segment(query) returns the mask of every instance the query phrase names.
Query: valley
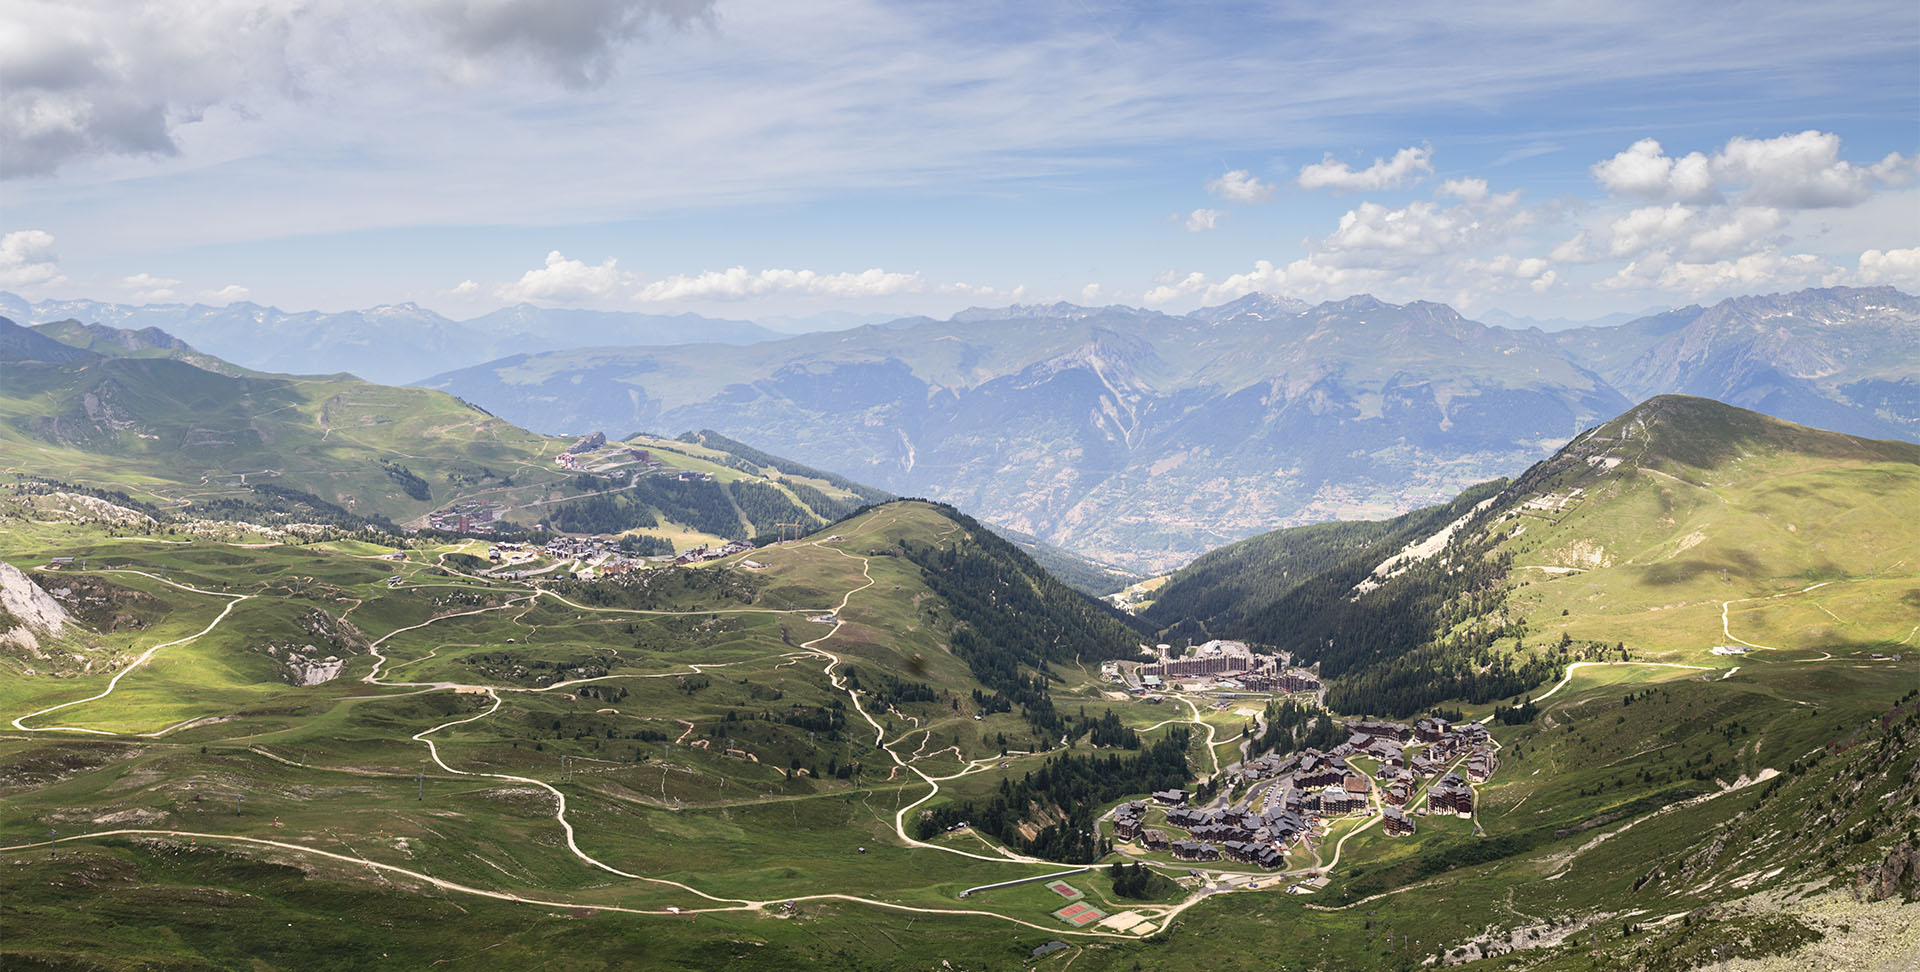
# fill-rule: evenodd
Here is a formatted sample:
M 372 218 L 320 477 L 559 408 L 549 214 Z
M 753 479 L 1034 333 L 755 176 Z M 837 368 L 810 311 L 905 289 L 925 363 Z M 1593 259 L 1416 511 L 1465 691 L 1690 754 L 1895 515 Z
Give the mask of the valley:
M 1124 857 L 1203 877 L 1159 904 L 1112 897 L 1096 869 L 1066 880 L 1136 928 L 1076 930 L 1051 918 L 1036 886 L 958 893 L 1062 867 L 966 830 L 920 837 L 912 826 L 920 809 L 975 794 L 1089 745 L 1039 737 L 1016 715 L 889 699 L 875 679 L 920 676 L 930 686 L 966 686 L 965 669 L 904 620 L 889 593 L 914 581 L 890 546 L 963 530 L 928 506 L 882 507 L 810 540 L 756 551 L 794 607 L 709 601 L 678 607 L 588 607 L 556 593 L 436 573 L 434 547 L 409 550 L 400 587 L 386 586 L 387 564 L 357 545 L 225 549 L 242 557 L 174 559 L 122 537 L 75 546 L 74 526 L 60 530 L 61 549 L 85 549 L 107 584 L 192 596 L 100 690 L 77 693 L 64 679 L 26 692 L 10 678 L 9 780 L 53 774 L 9 793 L 14 892 L 58 896 L 56 875 L 83 861 L 86 873 L 212 889 L 250 869 L 300 899 L 300 947 L 353 947 L 354 935 L 315 926 L 308 884 L 356 884 L 391 919 L 461 923 L 485 902 L 582 919 L 686 922 L 641 939 L 673 954 L 708 938 L 765 951 L 767 964 L 847 961 L 803 944 L 817 936 L 874 943 L 878 967 L 933 953 L 995 968 L 1010 941 L 1032 949 L 1057 939 L 1108 965 L 1141 948 L 1173 968 L 1236 940 L 1229 924 L 1257 915 L 1269 942 L 1280 914 L 1343 929 L 1335 944 L 1295 942 L 1295 954 L 1357 961 L 1341 905 L 1380 895 L 1411 941 L 1435 947 L 1470 930 L 1428 914 L 1431 894 L 1469 900 L 1478 870 L 1406 870 L 1432 852 L 1460 853 L 1476 829 L 1552 866 L 1532 880 L 1613 873 L 1621 863 L 1584 854 L 1589 838 L 1554 838 L 1555 821 L 1608 818 L 1645 828 L 1753 798 L 1784 757 L 1815 748 L 1826 724 L 1851 725 L 1902 663 L 1786 646 L 1783 658 L 1694 666 L 1575 665 L 1539 699 L 1541 717 L 1529 727 L 1492 724 L 1503 764 L 1477 791 L 1473 818 L 1423 817 L 1413 843 L 1381 836 L 1378 811 L 1336 819 L 1280 871 L 1221 862 L 1186 863 L 1115 840 Z M 341 677 L 305 689 L 237 672 L 276 620 L 253 605 L 305 576 L 306 600 L 338 603 L 366 641 Z M 1113 701 L 1094 671 L 1061 670 L 1053 706 L 1098 705 L 1149 739 L 1191 726 L 1189 765 L 1203 777 L 1236 760 L 1246 717 L 1176 688 L 1160 705 Z M 1672 804 L 1619 790 L 1621 769 L 1655 772 L 1692 809 L 1638 816 Z M 637 621 L 695 632 L 701 649 L 629 647 L 626 629 Z M 802 710 L 845 713 L 796 749 L 797 726 L 735 716 Z M 1623 692 L 1635 697 L 1634 727 L 1594 761 L 1589 732 L 1611 721 Z M 508 956 L 563 931 L 494 918 Z M 1741 724 L 1738 749 L 1695 719 L 1706 700 Z M 1317 895 L 1287 895 L 1283 889 L 1322 874 L 1333 882 Z M 865 636 L 882 626 L 907 636 L 885 648 Z M 77 929 L 38 910 L 35 924 L 72 935 Z M 42 862 L 46 825 L 59 830 L 57 856 Z M 815 929 L 800 940 L 778 930 L 796 921 Z M 824 753 L 850 772 L 808 765 Z M 488 666 L 503 649 L 516 665 Z
M 114 438 L 70 438 L 57 448 L 144 495 L 21 476 L 0 491 L 0 670 L 0 843 L 10 966 L 207 969 L 252 959 L 314 967 L 515 967 L 561 950 L 581 963 L 671 968 L 998 968 L 1045 962 L 1087 968 L 1694 968 L 1731 955 L 1873 957 L 1913 942 L 1912 798 L 1920 770 L 1920 618 L 1907 514 L 1920 498 L 1920 447 L 1805 428 L 1703 399 L 1664 395 L 1583 432 L 1549 460 L 1393 520 L 1298 527 L 1226 547 L 1163 580 L 1136 615 L 1071 590 L 1014 543 L 953 507 L 886 494 L 715 435 L 528 440 L 528 467 L 552 467 L 545 496 L 471 491 L 431 530 L 346 515 L 303 524 L 321 505 L 215 507 L 187 469 L 125 473 Z M 799 512 L 754 513 L 777 495 Z
M 5 0 L 0 17 L 0 972 L 1920 972 L 1920 85 L 1920 23 L 1910 4 L 1545 4 L 769 3 L 750 0 Z

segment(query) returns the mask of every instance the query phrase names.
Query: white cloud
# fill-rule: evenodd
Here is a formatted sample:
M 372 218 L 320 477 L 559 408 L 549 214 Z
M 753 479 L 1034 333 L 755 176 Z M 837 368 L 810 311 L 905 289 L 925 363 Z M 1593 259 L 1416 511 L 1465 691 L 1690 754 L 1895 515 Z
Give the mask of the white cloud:
M 243 286 L 235 284 L 229 284 L 217 290 L 203 292 L 202 297 L 217 303 L 226 304 L 246 300 L 250 295 L 250 290 Z
M 1616 258 L 1631 258 L 1656 250 L 1694 262 L 1709 262 L 1756 251 L 1787 223 L 1781 211 L 1770 207 L 1739 207 L 1719 206 L 1696 208 L 1676 203 L 1665 207 L 1654 206 L 1635 209 L 1611 223 L 1609 253 Z
M 1506 253 L 1486 262 L 1468 261 L 1462 268 L 1466 275 L 1482 275 L 1504 281 L 1523 284 L 1534 293 L 1541 293 L 1551 288 L 1559 279 L 1557 272 L 1552 269 L 1548 260 L 1536 257 L 1516 257 Z
M 1585 262 L 1591 259 L 1590 242 L 1588 232 L 1580 229 L 1574 236 L 1559 244 L 1549 253 L 1549 258 L 1557 262 Z
M 1710 210 L 1704 214 L 1686 241 L 1685 253 L 1690 259 L 1713 260 L 1751 251 L 1766 242 L 1768 238 L 1784 227 L 1786 219 L 1778 209 L 1762 206 L 1743 206 L 1725 210 Z
M 925 292 L 943 295 L 960 295 L 978 298 L 1005 299 L 1011 302 L 1018 302 L 1025 299 L 1027 292 L 1026 285 L 1018 285 L 1010 290 L 1005 290 L 988 285 L 975 285 L 964 282 L 952 282 L 925 288 Z M 904 292 L 922 292 L 922 288 L 916 285 Z
M 1206 186 L 1207 191 L 1230 202 L 1245 204 L 1257 204 L 1271 200 L 1274 190 L 1273 186 L 1263 182 L 1243 169 L 1229 171 L 1208 182 Z
M 1101 298 L 1103 290 L 1102 284 L 1097 283 L 1088 283 L 1081 289 L 1081 299 L 1082 303 L 1090 305 Z
M 643 285 L 635 295 L 642 302 L 655 302 L 685 300 L 730 300 L 773 295 L 850 298 L 887 296 L 924 289 L 918 273 L 892 273 L 876 267 L 864 271 L 823 274 L 811 270 L 765 269 L 754 273 L 737 266 L 724 271 L 709 271 L 694 275 L 675 275 Z
M 1657 139 L 1641 139 L 1625 151 L 1591 167 L 1595 180 L 1613 195 L 1694 204 L 1715 204 L 1731 193 L 1740 205 L 1804 209 L 1854 206 L 1867 200 L 1878 188 L 1905 185 L 1915 178 L 1915 161 L 1893 152 L 1875 164 L 1862 166 L 1840 159 L 1841 138 L 1836 134 L 1810 130 L 1770 139 L 1732 138 L 1711 157 L 1696 151 L 1675 159 L 1666 155 Z
M 54 236 L 42 230 L 33 229 L 8 232 L 0 238 L 0 286 L 15 288 L 29 288 L 56 284 L 64 280 L 54 248 Z
M 481 286 L 475 281 L 471 279 L 466 279 L 446 292 L 450 295 L 455 296 L 468 297 L 476 294 L 481 290 Z
M 1222 216 L 1224 211 L 1220 210 L 1203 208 L 1194 210 L 1184 219 L 1184 226 L 1190 232 L 1201 232 L 1210 231 L 1216 228 L 1218 219 Z
M 1335 232 L 1322 242 L 1322 252 L 1346 254 L 1363 252 L 1377 255 L 1402 254 L 1409 256 L 1433 255 L 1442 251 L 1454 237 L 1461 224 L 1454 211 L 1423 200 L 1398 209 L 1367 202 L 1343 215 Z
M 1264 260 L 1257 261 L 1250 272 L 1232 275 L 1204 290 L 1203 303 L 1212 304 L 1232 300 L 1250 293 L 1265 292 L 1326 297 L 1376 289 L 1392 277 L 1385 271 L 1369 267 L 1346 267 L 1332 266 L 1311 258 L 1296 259 L 1283 267 Z
M 1143 294 L 1142 301 L 1149 305 L 1157 305 L 1180 299 L 1206 290 L 1208 284 L 1205 274 L 1195 271 L 1182 276 L 1174 273 L 1163 274 L 1158 284 Z
M 1700 262 L 1676 260 L 1663 253 L 1656 253 L 1629 263 L 1599 285 L 1605 290 L 1660 290 L 1696 296 L 1733 291 L 1754 291 L 1764 289 L 1786 289 L 1839 282 L 1839 269 L 1814 255 L 1805 253 L 1788 254 L 1770 247 L 1734 259 Z
M 1614 221 L 1610 226 L 1610 254 L 1616 258 L 1632 256 L 1684 237 L 1698 212 L 1690 207 L 1676 203 L 1665 207 L 1656 206 L 1639 208 Z
M 1534 214 L 1520 208 L 1518 191 L 1501 194 L 1485 193 L 1483 183 L 1477 193 L 1469 189 L 1458 203 L 1448 204 L 1438 201 L 1418 201 L 1397 209 L 1365 201 L 1342 216 L 1337 229 L 1318 243 L 1312 251 L 1316 259 L 1337 266 L 1406 266 L 1426 258 L 1495 245 L 1534 222 Z
M 144 272 L 123 278 L 122 283 L 139 300 L 145 302 L 169 300 L 177 296 L 174 288 L 181 284 L 181 280 L 157 277 L 148 273 Z
M 1839 159 L 1840 137 L 1835 134 L 1810 130 L 1796 134 L 1761 140 L 1734 137 L 1715 158 L 1715 169 L 1725 180 L 1748 185 L 1745 201 L 1796 208 L 1845 207 L 1865 201 L 1879 186 L 1905 183 L 1913 176 L 1913 163 L 1894 152 L 1873 166 L 1860 167 Z
M 1286 263 L 1256 260 L 1251 270 L 1215 280 L 1200 272 L 1166 275 L 1142 297 L 1146 303 L 1158 305 L 1195 297 L 1210 305 L 1256 292 L 1270 292 L 1310 299 L 1341 297 L 1368 290 L 1389 297 L 1427 297 L 1443 293 L 1464 304 L 1490 293 L 1525 289 L 1540 292 L 1556 285 L 1560 278 L 1547 258 L 1504 254 L 1483 259 L 1476 255 L 1506 246 L 1537 221 L 1537 214 L 1520 206 L 1520 192 L 1493 193 L 1482 179 L 1448 181 L 1436 200 L 1415 202 L 1396 208 L 1365 201 L 1346 212 L 1329 235 L 1307 241 L 1307 255 Z
M 508 301 L 533 300 L 561 303 L 640 304 L 677 302 L 728 301 L 767 297 L 809 297 L 854 300 L 917 293 L 1020 299 L 1026 292 L 1023 285 L 1010 291 L 960 282 L 931 285 L 920 274 L 893 272 L 878 267 L 856 272 L 824 273 L 808 269 L 767 268 L 755 271 L 742 266 L 690 274 L 675 274 L 649 281 L 620 268 L 617 259 L 609 258 L 597 265 L 566 257 L 561 251 L 551 251 L 541 268 L 525 272 L 518 280 L 491 288 L 496 296 Z M 470 296 L 480 288 L 470 280 L 449 291 L 454 296 Z
M 1920 247 L 1884 250 L 1872 249 L 1863 252 L 1859 257 L 1856 281 L 1866 284 L 1890 284 L 1911 290 L 1920 289 Z
M 580 260 L 566 258 L 559 250 L 549 251 L 543 267 L 525 272 L 518 281 L 496 288 L 496 294 L 507 301 L 545 300 L 562 302 L 603 299 L 611 296 L 632 282 L 630 276 L 617 268 L 617 260 L 610 258 L 597 265 L 590 265 Z
M 1437 192 L 1441 196 L 1451 196 L 1469 202 L 1478 202 L 1486 199 L 1489 194 L 1489 185 L 1484 179 L 1472 178 L 1463 178 L 1444 181 Z
M 1432 173 L 1431 150 L 1426 147 L 1411 147 L 1399 150 L 1391 160 L 1377 158 L 1367 169 L 1355 170 L 1328 154 L 1322 162 L 1304 166 L 1298 175 L 1298 184 L 1306 189 L 1326 188 L 1342 191 L 1363 191 L 1396 188 L 1417 177 L 1417 173 Z
M 1592 175 L 1599 184 L 1613 194 L 1656 200 L 1672 200 L 1701 203 L 1718 201 L 1720 194 L 1711 174 L 1707 158 L 1697 151 L 1679 159 L 1667 158 L 1658 140 L 1647 138 L 1635 142 L 1629 149 L 1591 167 Z

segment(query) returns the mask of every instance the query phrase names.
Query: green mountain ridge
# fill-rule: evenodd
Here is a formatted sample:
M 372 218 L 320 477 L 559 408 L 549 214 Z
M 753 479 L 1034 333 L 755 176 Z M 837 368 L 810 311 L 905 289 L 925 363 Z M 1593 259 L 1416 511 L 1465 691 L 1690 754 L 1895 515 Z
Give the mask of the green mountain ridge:
M 1823 432 L 1695 396 L 1658 396 L 1587 432 L 1510 482 L 1485 483 L 1449 503 L 1388 521 L 1330 524 L 1275 532 L 1215 551 L 1172 575 L 1144 616 L 1168 637 L 1235 637 L 1289 648 L 1339 681 L 1328 697 L 1338 708 L 1406 714 L 1456 696 L 1481 704 L 1540 684 L 1576 645 L 1539 645 L 1541 635 L 1580 639 L 1589 655 L 1606 645 L 1638 652 L 1700 652 L 1731 640 L 1719 618 L 1699 615 L 1735 594 L 1766 598 L 1821 579 L 1866 580 L 1875 569 L 1899 562 L 1905 524 L 1920 507 L 1920 445 Z M 1907 631 L 1894 622 L 1854 636 L 1893 645 Z M 1808 498 L 1800 511 L 1817 522 L 1781 528 L 1794 497 Z
M 640 474 L 630 462 L 600 476 L 560 467 L 554 460 L 572 441 L 529 433 L 442 392 L 376 385 L 347 375 L 278 375 L 243 369 L 207 355 L 157 329 L 134 331 L 68 321 L 27 329 L 0 317 L 0 453 L 9 459 L 8 473 L 121 491 L 168 508 L 196 508 L 220 516 L 318 516 L 340 524 L 356 518 L 424 525 L 429 511 L 485 502 L 512 528 L 546 525 L 588 534 L 664 526 L 667 542 L 692 543 L 779 535 L 781 521 L 816 526 L 888 495 L 730 442 L 678 452 L 671 442 L 639 438 L 602 449 L 616 459 L 623 447 L 650 448 L 669 460 L 665 472 L 691 471 L 697 482 Z
M 149 327 L 133 330 L 70 319 L 34 325 L 30 330 L 73 347 L 98 353 L 107 357 L 165 358 L 184 362 L 200 369 L 233 377 L 239 377 L 253 372 L 199 351 L 180 339 L 156 327 Z

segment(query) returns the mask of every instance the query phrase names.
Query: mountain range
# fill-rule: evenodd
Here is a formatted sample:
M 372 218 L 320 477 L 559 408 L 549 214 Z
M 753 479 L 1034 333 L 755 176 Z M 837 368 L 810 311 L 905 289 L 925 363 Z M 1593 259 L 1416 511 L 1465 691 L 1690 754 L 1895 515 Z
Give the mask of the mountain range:
M 1549 332 L 1489 326 L 1435 303 L 1390 304 L 1364 296 L 1315 305 L 1261 293 L 1179 317 L 1122 306 L 1030 305 L 965 311 L 944 322 L 921 318 L 736 347 L 595 348 L 516 355 L 424 380 L 530 428 L 552 431 L 709 428 L 902 495 L 927 495 L 1075 552 L 1144 572 L 1171 568 L 1214 546 L 1279 526 L 1395 513 L 1443 500 L 1461 488 L 1539 459 L 1581 431 L 1652 395 L 1675 392 L 1710 396 L 1781 417 L 1853 434 L 1912 440 L 1920 431 L 1920 300 L 1884 287 L 1803 291 L 1683 308 L 1623 324 Z
M 554 433 L 710 430 L 903 495 L 923 495 L 959 504 L 1004 529 L 1140 573 L 1167 570 L 1214 546 L 1283 525 L 1401 513 L 1541 457 L 1579 431 L 1653 395 L 1685 392 L 1848 433 L 1913 440 L 1920 432 L 1920 301 L 1891 288 L 1807 290 L 1675 309 L 1616 323 L 1543 322 L 1549 330 L 1472 321 L 1437 303 L 1389 304 L 1364 296 L 1316 305 L 1263 293 L 1178 316 L 1118 305 L 1037 304 L 963 310 L 944 321 L 917 316 L 836 331 L 784 336 L 746 321 L 515 307 L 460 323 L 408 303 L 339 314 L 285 312 L 252 304 L 127 306 L 83 301 L 29 303 L 0 293 L 0 309 L 60 325 L 65 343 L 134 342 L 113 356 L 180 356 L 161 339 L 199 350 L 196 366 L 306 373 L 347 371 L 387 383 L 441 370 L 425 381 L 525 427 Z M 1540 323 L 1493 313 L 1492 321 Z
M 522 303 L 459 322 L 410 302 L 334 313 L 316 311 L 292 312 L 243 301 L 222 306 L 177 304 L 124 305 L 87 300 L 31 301 L 0 291 L 0 314 L 26 324 L 73 320 L 135 330 L 157 327 L 209 354 L 261 371 L 297 373 L 350 373 L 372 381 L 395 384 L 420 377 L 423 369 L 452 370 L 512 354 L 604 344 L 669 345 L 702 342 L 741 344 L 778 338 L 781 333 L 751 322 L 710 318 L 692 314 L 669 315 L 548 308 Z

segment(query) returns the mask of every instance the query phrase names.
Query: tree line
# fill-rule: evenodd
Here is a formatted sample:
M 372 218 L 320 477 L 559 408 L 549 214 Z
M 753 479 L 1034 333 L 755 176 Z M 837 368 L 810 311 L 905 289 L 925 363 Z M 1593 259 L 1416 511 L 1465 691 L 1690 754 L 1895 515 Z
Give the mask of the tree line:
M 1091 863 L 1111 849 L 1101 838 L 1094 819 L 1095 808 L 1125 796 L 1184 786 L 1189 781 L 1188 747 L 1192 738 L 1187 727 L 1173 727 L 1166 736 L 1128 757 L 1115 753 L 1081 755 L 1070 753 L 1048 759 L 1044 765 L 1015 782 L 1003 778 L 998 792 L 983 804 L 972 800 L 943 804 L 924 813 L 915 828 L 923 841 L 962 822 L 1030 855 L 1071 863 Z M 1030 840 L 1021 834 L 1021 824 L 1037 818 L 1053 819 Z

